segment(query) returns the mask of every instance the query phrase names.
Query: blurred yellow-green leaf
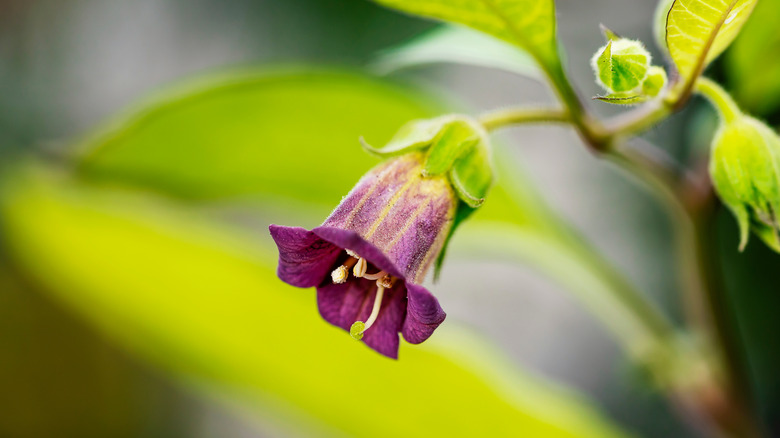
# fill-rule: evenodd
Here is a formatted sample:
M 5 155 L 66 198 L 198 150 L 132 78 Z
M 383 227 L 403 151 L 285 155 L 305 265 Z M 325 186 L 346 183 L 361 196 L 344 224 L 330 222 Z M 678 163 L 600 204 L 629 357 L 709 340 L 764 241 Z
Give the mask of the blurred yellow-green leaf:
M 187 211 L 174 212 L 169 205 L 143 197 L 105 189 L 96 189 L 36 171 L 16 178 L 4 187 L 0 204 L 0 230 L 7 239 L 7 250 L 24 272 L 54 298 L 64 303 L 132 352 L 188 382 L 218 387 L 269 417 L 291 423 L 299 432 L 383 437 L 476 436 L 611 437 L 624 436 L 575 397 L 510 370 L 503 358 L 448 324 L 423 346 L 403 345 L 399 362 L 383 358 L 323 321 L 317 313 L 313 291 L 294 289 L 277 280 L 274 273 L 275 254 L 268 241 L 259 241 L 194 220 Z
M 697 77 L 709 63 L 716 58 L 731 44 L 747 21 L 758 0 L 675 0 L 668 13 L 666 24 L 666 42 L 670 55 L 682 77 L 688 79 Z

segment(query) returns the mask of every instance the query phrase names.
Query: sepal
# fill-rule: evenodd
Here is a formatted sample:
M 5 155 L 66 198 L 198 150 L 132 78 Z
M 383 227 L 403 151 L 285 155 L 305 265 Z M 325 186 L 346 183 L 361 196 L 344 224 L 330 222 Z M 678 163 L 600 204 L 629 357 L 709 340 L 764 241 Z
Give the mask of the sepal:
M 389 142 L 381 148 L 374 147 L 361 137 L 360 140 L 363 149 L 370 154 L 382 158 L 387 158 L 401 155 L 418 150 L 425 149 L 435 142 L 438 136 L 442 134 L 442 127 L 452 121 L 452 116 L 444 116 L 432 119 L 428 119 L 414 120 L 402 126 Z
M 450 170 L 453 166 L 456 160 L 462 156 L 471 148 L 480 141 L 479 128 L 466 119 L 461 120 L 454 120 L 442 127 L 441 133 L 431 147 L 426 157 L 423 172 L 423 176 L 434 176 L 442 174 Z
M 425 152 L 422 173 L 423 177 L 447 176 L 459 199 L 472 208 L 477 208 L 483 203 L 493 181 L 490 144 L 487 133 L 481 125 L 469 117 L 460 115 L 448 115 L 433 119 L 413 121 L 402 127 L 389 143 L 381 148 L 374 148 L 361 139 L 364 148 L 372 155 L 387 158 L 417 151 Z

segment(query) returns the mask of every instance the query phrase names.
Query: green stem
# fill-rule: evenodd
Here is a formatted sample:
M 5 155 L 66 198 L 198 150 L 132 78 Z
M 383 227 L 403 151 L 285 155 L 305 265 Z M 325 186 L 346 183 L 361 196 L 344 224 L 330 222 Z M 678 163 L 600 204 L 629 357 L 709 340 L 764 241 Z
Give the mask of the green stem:
M 571 123 L 570 115 L 566 111 L 551 109 L 519 108 L 509 108 L 491 112 L 483 115 L 478 120 L 486 130 L 491 131 L 501 127 L 512 125 L 534 123 Z
M 560 99 L 564 104 L 568 112 L 571 124 L 575 126 L 580 135 L 591 148 L 597 151 L 603 150 L 608 145 L 607 136 L 600 121 L 591 116 L 584 105 L 578 94 L 573 87 L 560 62 L 549 64 L 542 63 L 545 72 Z
M 681 187 L 681 178 L 674 170 L 664 166 L 635 151 L 625 151 L 615 147 L 622 141 L 648 129 L 683 107 L 695 90 L 709 99 L 727 123 L 742 114 L 738 107 L 727 93 L 717 84 L 703 77 L 681 89 L 671 83 L 666 94 L 636 109 L 610 120 L 604 125 L 590 117 L 562 70 L 546 71 L 568 111 L 558 112 L 548 110 L 506 109 L 482 118 L 490 130 L 518 123 L 545 122 L 568 122 L 576 129 L 592 150 L 602 153 L 604 157 L 619 164 L 647 183 L 665 205 L 676 228 L 676 239 L 682 270 L 683 287 L 686 291 L 688 315 L 693 324 L 705 328 L 710 345 L 716 349 L 716 363 L 709 365 L 724 372 L 724 381 L 715 380 L 706 383 L 713 391 L 682 393 L 683 397 L 691 397 L 695 409 L 707 417 L 710 423 L 725 436 L 742 437 L 756 437 L 760 434 L 748 402 L 746 381 L 733 330 L 724 308 L 722 292 L 711 271 L 718 268 L 712 265 L 706 223 L 711 220 L 711 214 L 699 214 Z M 649 317 L 654 311 L 641 296 L 630 288 L 620 288 L 617 298 L 625 304 L 625 308 L 662 340 L 664 330 L 659 331 L 654 317 Z M 709 397 L 716 393 L 715 402 Z
M 719 385 L 725 399 L 725 408 L 709 413 L 715 422 L 719 422 L 722 429 L 730 431 L 734 437 L 745 438 L 762 436 L 753 413 L 750 387 L 747 369 L 737 336 L 736 325 L 727 303 L 726 293 L 722 286 L 723 280 L 719 275 L 721 268 L 716 251 L 711 244 L 714 232 L 715 202 L 712 191 L 708 190 L 707 194 L 698 202 L 691 203 L 688 208 L 692 223 L 692 234 L 688 236 L 690 247 L 688 265 L 692 272 L 701 279 L 701 288 L 692 291 L 689 301 L 698 307 L 698 321 L 716 349 L 717 359 L 723 369 L 722 380 Z
M 697 80 L 695 90 L 709 100 L 718 111 L 725 123 L 730 123 L 742 115 L 741 111 L 736 103 L 726 91 L 717 83 L 705 77 L 702 77 Z

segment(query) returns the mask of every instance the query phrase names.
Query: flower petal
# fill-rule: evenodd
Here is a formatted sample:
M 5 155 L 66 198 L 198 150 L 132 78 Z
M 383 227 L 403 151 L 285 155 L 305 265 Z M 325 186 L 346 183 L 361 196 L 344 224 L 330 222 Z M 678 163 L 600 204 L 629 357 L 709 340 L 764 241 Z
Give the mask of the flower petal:
M 406 341 L 413 344 L 418 344 L 428 339 L 438 326 L 444 321 L 446 314 L 442 309 L 437 300 L 426 288 L 412 283 L 406 283 L 406 287 L 408 303 L 407 308 L 407 314 L 403 324 L 402 333 Z
M 376 281 L 352 279 L 344 284 L 324 284 L 317 288 L 317 298 L 319 311 L 323 318 L 330 323 L 348 331 L 355 321 L 366 321 L 370 316 L 377 290 Z M 406 303 L 403 283 L 399 282 L 391 289 L 385 291 L 377 320 L 364 334 L 363 341 L 372 349 L 388 357 L 396 359 L 400 342 L 398 334 L 402 326 L 406 309 Z
M 279 249 L 279 262 L 277 273 L 280 279 L 289 284 L 298 287 L 305 288 L 318 286 L 326 278 L 339 256 L 340 248 L 320 238 L 312 232 L 299 227 L 289 227 L 274 225 L 270 225 L 269 229 L 271 235 Z
M 367 259 L 371 263 L 381 269 L 398 278 L 405 278 L 398 269 L 387 257 L 383 252 L 361 237 L 357 232 L 333 227 L 322 226 L 313 229 L 312 232 L 323 239 L 338 247 L 352 250 L 362 257 Z
M 404 289 L 403 284 L 399 282 L 394 288 L 385 291 L 381 309 L 378 317 L 374 324 L 364 334 L 363 341 L 370 347 L 376 351 L 390 358 L 397 359 L 400 341 L 399 332 L 402 326 L 406 312 L 406 300 L 404 296 Z M 375 290 L 370 295 L 370 301 L 372 304 L 375 296 Z
M 370 313 L 371 302 L 367 301 L 372 282 L 365 280 L 359 280 L 351 279 L 345 283 L 340 284 L 326 283 L 317 288 L 317 298 L 318 308 L 321 315 L 326 321 L 343 329 L 349 331 L 351 325 L 361 317 L 364 312 L 366 319 Z

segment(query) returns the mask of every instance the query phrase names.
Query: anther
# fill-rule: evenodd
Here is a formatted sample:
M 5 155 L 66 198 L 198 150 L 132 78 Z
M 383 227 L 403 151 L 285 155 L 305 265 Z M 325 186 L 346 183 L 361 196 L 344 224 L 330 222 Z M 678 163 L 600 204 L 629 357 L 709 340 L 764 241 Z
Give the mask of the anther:
M 342 284 L 347 280 L 349 273 L 348 269 L 342 265 L 332 271 L 331 275 L 333 284 Z
M 353 275 L 358 278 L 362 278 L 366 273 L 367 267 L 367 261 L 363 258 L 359 258 L 353 269 Z
M 357 259 L 358 258 L 360 258 L 360 256 L 356 253 L 353 251 L 349 249 L 345 249 L 345 251 L 348 255 Z

